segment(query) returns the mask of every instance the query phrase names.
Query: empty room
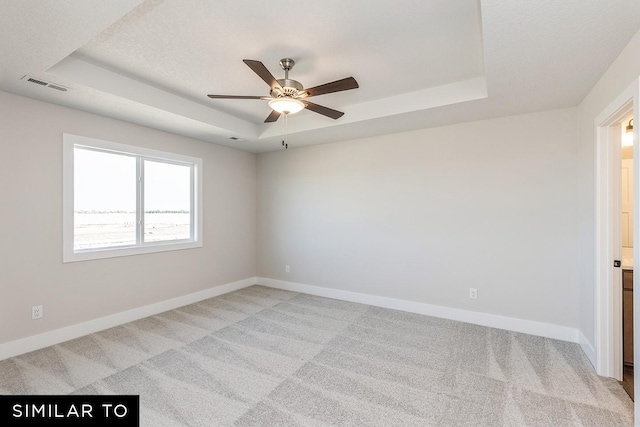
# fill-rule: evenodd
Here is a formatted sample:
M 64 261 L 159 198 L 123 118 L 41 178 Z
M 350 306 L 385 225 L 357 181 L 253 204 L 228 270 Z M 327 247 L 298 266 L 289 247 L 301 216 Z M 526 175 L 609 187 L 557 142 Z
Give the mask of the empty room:
M 640 103 L 640 2 L 636 0 L 434 0 L 430 1 L 156 0 L 25 0 L 0 2 L 0 390 L 0 423 L 4 426 L 51 425 L 182 426 L 639 426 L 634 397 L 635 335 L 634 264 L 640 263 L 639 170 L 637 153 Z

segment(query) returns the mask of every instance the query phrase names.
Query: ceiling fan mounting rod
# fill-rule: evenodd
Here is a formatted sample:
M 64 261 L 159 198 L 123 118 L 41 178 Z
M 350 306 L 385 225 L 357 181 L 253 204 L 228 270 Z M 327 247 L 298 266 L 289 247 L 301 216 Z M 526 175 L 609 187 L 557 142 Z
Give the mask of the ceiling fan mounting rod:
M 295 63 L 294 59 L 288 58 L 282 58 L 279 63 L 282 68 L 285 72 L 285 80 L 288 80 L 288 72 L 294 67 Z

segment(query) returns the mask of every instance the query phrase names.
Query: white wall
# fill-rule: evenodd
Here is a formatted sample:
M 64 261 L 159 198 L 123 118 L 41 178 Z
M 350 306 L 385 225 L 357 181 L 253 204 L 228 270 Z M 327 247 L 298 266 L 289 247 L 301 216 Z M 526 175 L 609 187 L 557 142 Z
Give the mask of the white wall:
M 578 108 L 579 116 L 579 144 L 578 189 L 579 217 L 578 215 L 580 259 L 579 270 L 580 293 L 579 297 L 580 317 L 580 329 L 588 343 L 594 348 L 595 340 L 595 191 L 596 167 L 595 159 L 596 149 L 596 129 L 595 118 L 624 90 L 640 75 L 640 32 L 638 32 L 607 71 L 590 92 Z
M 252 154 L 6 93 L 0 92 L 0 344 L 33 335 L 255 276 L 256 206 L 256 156 Z M 62 132 L 81 135 L 204 158 L 204 248 L 63 264 L 62 258 Z M 31 321 L 31 305 L 44 304 L 44 319 Z
M 576 163 L 576 109 L 564 109 L 310 147 L 258 155 L 258 276 L 487 313 L 574 327 L 578 326 Z M 469 287 L 478 287 L 478 300 L 468 299 Z M 291 273 L 285 273 L 285 264 L 291 265 Z

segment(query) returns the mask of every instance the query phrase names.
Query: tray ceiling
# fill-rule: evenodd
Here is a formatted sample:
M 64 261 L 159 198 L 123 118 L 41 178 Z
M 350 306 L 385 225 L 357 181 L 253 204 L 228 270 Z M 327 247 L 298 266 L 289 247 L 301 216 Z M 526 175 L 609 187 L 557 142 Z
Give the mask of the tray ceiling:
M 306 111 L 288 117 L 286 133 L 292 147 L 415 129 L 510 114 L 573 106 L 579 103 L 640 26 L 640 2 L 630 0 L 513 2 L 464 0 L 405 0 L 399 8 L 396 2 L 349 1 L 327 0 L 321 2 L 234 0 L 139 0 L 85 1 L 28 0 L 4 3 L 0 17 L 0 37 L 11 42 L 0 46 L 0 89 L 220 144 L 256 152 L 279 149 L 285 122 L 263 123 L 270 110 L 265 100 L 210 100 L 205 94 L 268 95 L 269 88 L 241 60 L 261 60 L 278 79 L 284 77 L 277 61 L 288 56 L 297 62 L 290 76 L 308 87 L 350 76 L 357 78 L 360 89 L 316 97 L 313 102 L 346 112 L 338 121 Z M 26 82 L 25 75 L 70 88 L 65 93 Z

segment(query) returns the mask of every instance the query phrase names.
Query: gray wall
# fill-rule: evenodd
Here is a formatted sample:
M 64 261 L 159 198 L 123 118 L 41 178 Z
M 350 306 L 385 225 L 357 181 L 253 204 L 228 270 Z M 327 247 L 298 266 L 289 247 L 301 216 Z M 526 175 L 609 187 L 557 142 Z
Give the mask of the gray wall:
M 256 206 L 256 156 L 252 154 L 6 93 L 0 92 L 0 204 L 0 343 L 63 327 L 255 276 Z M 204 158 L 204 248 L 62 264 L 62 136 L 64 132 Z M 44 318 L 31 321 L 31 306 L 44 304 Z
M 575 327 L 578 323 L 576 166 L 577 168 L 576 109 L 565 109 L 454 125 L 445 127 L 262 154 L 258 156 L 258 276 L 270 278 Z M 478 288 L 478 300 L 468 299 L 469 287 Z M 291 273 L 285 273 L 285 265 L 291 265 Z
M 578 108 L 537 113 L 264 154 L 255 155 L 79 111 L 0 92 L 0 225 L 0 344 L 257 275 L 265 277 L 539 321 L 580 328 L 586 340 L 594 344 L 594 297 L 595 117 L 640 74 L 640 36 L 639 32 Z M 75 263 L 62 264 L 62 155 L 62 132 L 77 134 L 205 158 L 204 248 Z M 30 306 L 44 304 L 44 319 L 30 321 Z M 479 288 L 479 300 L 468 300 L 469 287 Z M 284 273 L 285 264 L 291 265 L 291 273 Z

